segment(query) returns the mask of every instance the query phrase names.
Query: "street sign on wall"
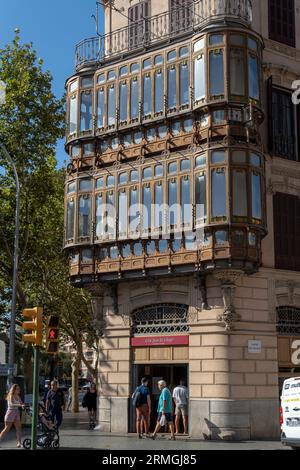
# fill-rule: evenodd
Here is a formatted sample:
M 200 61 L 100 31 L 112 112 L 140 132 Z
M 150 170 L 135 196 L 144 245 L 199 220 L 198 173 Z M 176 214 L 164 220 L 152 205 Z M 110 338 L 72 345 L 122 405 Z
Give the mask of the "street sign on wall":
M 135 337 L 131 339 L 131 345 L 135 347 L 156 346 L 168 346 L 185 345 L 189 345 L 189 335 L 179 335 L 177 336 L 173 336 L 163 336 L 141 337 Z

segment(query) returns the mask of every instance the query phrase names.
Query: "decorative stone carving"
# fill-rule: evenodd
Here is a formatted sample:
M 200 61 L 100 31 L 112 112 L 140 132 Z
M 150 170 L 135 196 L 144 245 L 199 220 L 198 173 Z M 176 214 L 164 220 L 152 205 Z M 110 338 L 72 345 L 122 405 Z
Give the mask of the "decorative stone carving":
M 243 271 L 235 270 L 225 270 L 214 273 L 214 277 L 220 280 L 223 300 L 224 309 L 223 313 L 217 316 L 217 320 L 224 323 L 225 329 L 229 331 L 234 329 L 234 323 L 241 320 L 241 316 L 235 311 L 234 302 L 235 286 L 235 282 L 244 275 Z

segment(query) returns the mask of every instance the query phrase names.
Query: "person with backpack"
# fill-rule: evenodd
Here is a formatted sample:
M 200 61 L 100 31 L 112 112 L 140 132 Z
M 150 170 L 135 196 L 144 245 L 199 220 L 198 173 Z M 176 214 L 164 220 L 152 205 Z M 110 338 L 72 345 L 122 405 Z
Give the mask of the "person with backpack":
M 150 395 L 150 391 L 148 387 L 149 380 L 144 377 L 141 381 L 141 385 L 138 387 L 136 389 L 132 396 L 133 404 L 136 410 L 136 430 L 138 439 L 142 439 L 142 428 L 144 423 L 146 437 L 149 436 L 149 420 L 151 405 Z

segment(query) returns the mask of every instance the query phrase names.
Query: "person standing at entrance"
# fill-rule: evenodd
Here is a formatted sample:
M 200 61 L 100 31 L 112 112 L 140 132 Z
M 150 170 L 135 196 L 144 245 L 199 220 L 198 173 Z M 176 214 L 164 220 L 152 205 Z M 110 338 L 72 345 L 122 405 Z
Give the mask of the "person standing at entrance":
M 172 397 L 170 392 L 165 381 L 161 379 L 158 383 L 158 387 L 161 392 L 158 405 L 158 415 L 157 422 L 154 433 L 151 435 L 152 439 L 155 439 L 157 434 L 162 426 L 168 424 L 170 429 L 171 435 L 170 439 L 175 441 L 173 418 L 173 408 Z
M 182 415 L 184 431 L 184 435 L 188 433 L 188 428 L 187 424 L 188 420 L 188 390 L 185 384 L 185 380 L 181 378 L 179 385 L 173 389 L 173 397 L 175 405 L 175 424 L 176 434 L 179 434 L 179 430 L 180 416 Z
M 142 438 L 143 430 L 143 425 L 144 425 L 146 437 L 149 435 L 149 420 L 151 405 L 150 395 L 150 391 L 148 387 L 149 382 L 147 378 L 142 378 L 141 385 L 137 388 L 132 396 L 133 402 L 136 409 L 136 428 L 137 436 L 140 440 Z
M 65 409 L 65 401 L 64 394 L 62 390 L 58 388 L 58 382 L 54 379 L 51 383 L 51 388 L 47 395 L 46 406 L 46 410 L 50 413 L 52 421 L 56 423 L 58 429 L 62 423 L 63 415 L 62 411 Z

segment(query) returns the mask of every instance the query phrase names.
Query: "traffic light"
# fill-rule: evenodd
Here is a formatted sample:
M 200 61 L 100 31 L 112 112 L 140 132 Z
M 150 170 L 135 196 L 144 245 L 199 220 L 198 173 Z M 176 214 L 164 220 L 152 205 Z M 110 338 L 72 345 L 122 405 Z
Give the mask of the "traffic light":
M 59 349 L 59 317 L 57 316 L 50 316 L 48 320 L 47 326 L 46 339 L 46 352 L 49 354 L 57 354 Z
M 23 334 L 22 339 L 23 342 L 28 342 L 33 344 L 36 346 L 42 346 L 43 334 L 42 336 L 43 320 L 43 309 L 38 307 L 28 309 L 24 309 L 22 313 L 23 317 L 31 319 L 22 323 L 22 328 L 28 331 L 28 333 Z

